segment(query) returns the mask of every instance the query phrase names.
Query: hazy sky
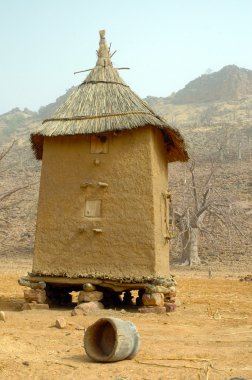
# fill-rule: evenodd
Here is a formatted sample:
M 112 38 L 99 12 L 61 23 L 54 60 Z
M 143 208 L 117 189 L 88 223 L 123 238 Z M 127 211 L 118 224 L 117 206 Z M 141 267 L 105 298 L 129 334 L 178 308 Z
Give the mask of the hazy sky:
M 142 97 L 151 96 L 166 96 L 184 87 L 186 83 L 206 72 L 208 68 L 216 71 L 229 64 L 235 64 L 252 70 L 252 0 L 77 0 L 0 0 L 0 36 L 1 40 L 0 61 L 0 114 L 15 107 L 37 109 L 41 106 L 53 101 L 70 87 L 80 83 L 85 78 L 86 73 L 73 75 L 74 71 L 92 68 L 95 64 L 98 45 L 98 30 L 106 29 L 107 42 L 112 44 L 112 50 L 118 50 L 112 59 L 115 67 L 126 66 L 131 68 L 119 73 L 137 94 Z

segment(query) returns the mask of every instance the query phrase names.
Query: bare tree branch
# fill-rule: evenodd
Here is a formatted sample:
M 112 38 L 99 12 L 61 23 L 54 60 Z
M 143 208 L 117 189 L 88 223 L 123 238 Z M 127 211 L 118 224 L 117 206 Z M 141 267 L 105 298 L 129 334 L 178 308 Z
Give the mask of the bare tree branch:
M 195 167 L 195 161 L 193 160 L 189 168 L 189 169 L 191 173 L 192 186 L 194 198 L 195 204 L 196 212 L 198 212 L 199 206 L 197 190 L 195 179 L 194 173 Z
M 26 188 L 30 187 L 31 185 L 30 184 L 17 188 L 10 190 L 0 195 L 0 203 L 8 198 L 15 193 Z
M 14 140 L 9 146 L 9 147 L 4 150 L 0 153 L 0 161 L 10 152 L 14 145 L 16 141 Z

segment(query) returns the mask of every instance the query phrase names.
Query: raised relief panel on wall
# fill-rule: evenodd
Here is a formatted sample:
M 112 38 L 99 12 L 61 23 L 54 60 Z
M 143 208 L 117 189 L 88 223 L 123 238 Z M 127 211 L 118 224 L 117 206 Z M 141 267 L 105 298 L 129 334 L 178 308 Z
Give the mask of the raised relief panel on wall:
M 91 143 L 90 152 L 94 154 L 101 154 L 108 153 L 108 138 L 105 136 L 104 135 L 100 136 L 96 136 L 92 135 L 91 138 Z
M 170 237 L 169 230 L 169 198 L 167 194 L 168 193 L 163 193 L 162 192 L 160 201 L 161 219 L 161 223 L 162 233 L 164 237 L 166 242 L 168 241 Z
M 101 217 L 101 200 L 86 200 L 85 205 L 85 216 L 88 217 Z

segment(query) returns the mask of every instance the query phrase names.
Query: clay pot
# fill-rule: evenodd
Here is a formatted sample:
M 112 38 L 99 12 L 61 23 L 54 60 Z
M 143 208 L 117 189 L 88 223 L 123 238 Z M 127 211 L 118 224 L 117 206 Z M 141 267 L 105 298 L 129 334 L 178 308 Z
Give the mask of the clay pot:
M 129 321 L 124 321 L 117 318 L 101 318 L 92 325 L 87 328 L 84 337 L 84 347 L 87 355 L 96 362 L 113 362 L 128 359 L 132 359 L 136 354 L 139 348 L 140 338 L 135 325 Z

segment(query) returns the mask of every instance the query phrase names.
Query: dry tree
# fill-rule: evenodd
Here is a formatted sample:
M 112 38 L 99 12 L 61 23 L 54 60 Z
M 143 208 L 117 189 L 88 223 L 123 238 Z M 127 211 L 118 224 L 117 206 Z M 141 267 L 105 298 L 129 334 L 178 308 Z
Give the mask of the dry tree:
M 182 199 L 179 205 L 175 210 L 174 215 L 175 225 L 179 232 L 178 237 L 182 245 L 182 252 L 181 259 L 182 265 L 191 265 L 200 264 L 199 249 L 199 234 L 207 235 L 212 242 L 216 240 L 221 229 L 226 229 L 227 235 L 231 240 L 235 233 L 241 237 L 245 237 L 237 221 L 237 217 L 240 213 L 229 198 L 217 183 L 215 176 L 216 168 L 212 162 L 209 172 L 204 175 L 204 179 L 197 178 L 196 169 L 196 164 L 193 159 L 188 166 L 190 177 L 189 181 L 185 178 Z
M 0 242 L 2 243 L 8 235 L 7 232 L 10 222 L 8 219 L 8 214 L 6 217 L 6 211 L 9 206 L 8 201 L 14 194 L 31 186 L 30 182 L 19 186 L 12 186 L 6 185 L 6 178 L 8 175 L 9 166 L 4 165 L 4 161 L 10 153 L 15 145 L 16 141 L 13 141 L 12 143 L 0 152 Z M 22 198 L 15 200 L 15 204 L 22 202 Z M 14 205 L 14 201 L 13 203 L 12 205 Z

